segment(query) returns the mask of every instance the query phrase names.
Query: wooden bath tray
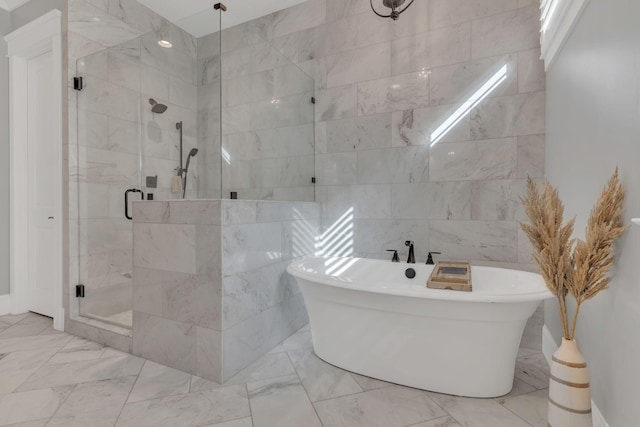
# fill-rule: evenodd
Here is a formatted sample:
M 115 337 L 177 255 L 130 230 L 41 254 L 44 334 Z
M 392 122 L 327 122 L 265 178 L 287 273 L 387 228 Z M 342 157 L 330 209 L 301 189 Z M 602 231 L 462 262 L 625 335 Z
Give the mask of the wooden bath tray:
M 467 262 L 455 262 L 438 262 L 434 268 L 427 282 L 427 287 L 435 289 L 444 289 L 470 292 L 472 289 L 470 264 Z

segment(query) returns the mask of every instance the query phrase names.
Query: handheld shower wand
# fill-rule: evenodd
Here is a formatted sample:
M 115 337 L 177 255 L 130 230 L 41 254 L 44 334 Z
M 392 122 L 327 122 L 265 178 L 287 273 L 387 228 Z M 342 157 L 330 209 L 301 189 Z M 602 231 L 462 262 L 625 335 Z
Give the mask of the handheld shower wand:
M 189 167 L 190 161 L 191 158 L 196 156 L 198 152 L 198 148 L 192 148 L 189 153 L 184 170 L 183 171 L 183 199 L 185 199 L 188 174 Z

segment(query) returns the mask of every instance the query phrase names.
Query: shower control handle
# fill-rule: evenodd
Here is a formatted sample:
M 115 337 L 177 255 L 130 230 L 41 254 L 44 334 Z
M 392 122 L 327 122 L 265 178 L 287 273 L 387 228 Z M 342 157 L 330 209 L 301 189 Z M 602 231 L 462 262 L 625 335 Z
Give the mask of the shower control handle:
M 135 189 L 129 189 L 125 191 L 125 201 L 124 199 L 125 205 L 125 217 L 130 220 L 134 219 L 133 218 L 129 213 L 129 193 L 140 193 L 141 195 L 141 200 L 144 200 L 145 198 L 144 192 L 142 190 L 133 188 Z

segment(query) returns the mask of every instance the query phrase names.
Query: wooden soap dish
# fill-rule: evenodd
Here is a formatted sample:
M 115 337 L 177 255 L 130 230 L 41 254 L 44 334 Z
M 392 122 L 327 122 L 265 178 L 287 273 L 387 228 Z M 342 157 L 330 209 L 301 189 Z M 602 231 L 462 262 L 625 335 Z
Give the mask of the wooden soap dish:
M 471 274 L 471 270 L 469 262 L 452 262 L 438 262 L 434 268 L 427 282 L 427 287 L 435 289 L 443 289 L 472 292 Z

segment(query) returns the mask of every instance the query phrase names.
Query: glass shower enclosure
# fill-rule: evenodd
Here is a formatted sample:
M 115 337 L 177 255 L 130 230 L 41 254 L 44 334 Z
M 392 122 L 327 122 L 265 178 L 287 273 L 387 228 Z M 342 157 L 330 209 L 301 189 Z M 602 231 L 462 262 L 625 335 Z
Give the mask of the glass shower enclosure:
M 76 91 L 76 144 L 70 148 L 70 197 L 71 277 L 83 286 L 84 297 L 71 296 L 71 316 L 100 321 L 126 333 L 131 327 L 133 256 L 131 202 L 138 200 L 203 199 L 236 198 L 241 199 L 314 201 L 314 81 L 273 45 L 258 35 L 224 27 L 224 12 L 211 10 L 211 34 L 197 37 L 167 21 L 157 30 L 79 59 L 76 64 L 76 76 L 82 79 L 82 89 Z

